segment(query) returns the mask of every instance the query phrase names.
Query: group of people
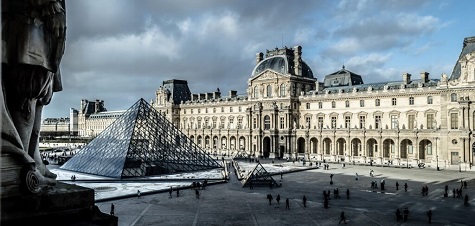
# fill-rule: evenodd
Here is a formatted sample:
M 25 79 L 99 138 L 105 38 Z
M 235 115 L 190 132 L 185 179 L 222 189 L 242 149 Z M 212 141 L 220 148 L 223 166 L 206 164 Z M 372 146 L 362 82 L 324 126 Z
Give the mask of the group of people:
M 408 219 L 408 217 L 409 211 L 407 207 L 405 207 L 401 214 L 401 210 L 400 212 L 399 207 L 396 211 L 396 218 L 398 222 L 402 220 L 405 221 L 409 220 Z
M 269 205 L 272 205 L 273 198 L 272 194 L 268 193 L 270 194 L 267 194 L 267 198 L 269 202 Z M 286 210 L 290 210 L 290 202 L 289 198 L 286 198 Z M 277 205 L 278 204 L 280 204 L 280 200 L 281 200 L 280 194 L 278 194 L 276 198 Z M 306 196 L 304 195 L 303 197 L 304 207 L 306 207 Z

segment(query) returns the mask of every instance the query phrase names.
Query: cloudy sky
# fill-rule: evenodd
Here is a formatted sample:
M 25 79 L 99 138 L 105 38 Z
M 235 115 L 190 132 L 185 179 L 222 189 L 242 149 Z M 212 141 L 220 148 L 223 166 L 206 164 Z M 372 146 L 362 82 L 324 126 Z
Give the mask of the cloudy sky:
M 362 75 L 365 83 L 401 80 L 403 72 L 407 72 L 418 78 L 420 71 L 429 71 L 432 77 L 440 78 L 441 73 L 450 74 L 461 50 L 464 37 L 475 36 L 475 1 L 467 0 L 339 0 L 303 0 L 295 1 L 261 0 L 140 0 L 82 0 L 66 2 L 67 20 L 67 45 L 61 66 L 64 90 L 55 94 L 51 103 L 44 110 L 43 117 L 68 117 L 69 108 L 79 108 L 80 99 L 103 99 L 108 111 L 127 109 L 140 98 L 150 101 L 165 79 L 187 79 L 192 93 L 211 92 L 219 88 L 225 96 L 229 90 L 237 90 L 239 94 L 244 94 L 247 87 L 247 81 L 255 65 L 255 54 L 277 47 L 302 45 L 303 59 L 312 69 L 316 78 L 322 81 L 325 75 L 341 69 L 343 63 L 348 70 Z

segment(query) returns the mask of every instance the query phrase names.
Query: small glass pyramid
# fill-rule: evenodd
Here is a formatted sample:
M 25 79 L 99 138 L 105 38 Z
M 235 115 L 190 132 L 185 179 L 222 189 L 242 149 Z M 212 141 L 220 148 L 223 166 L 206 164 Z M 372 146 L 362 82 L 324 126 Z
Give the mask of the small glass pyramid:
M 117 178 L 135 177 L 194 171 L 204 170 L 223 167 L 221 165 L 193 142 L 184 134 L 163 116 L 143 99 L 140 99 L 94 139 L 64 164 L 60 168 L 62 169 L 110 177 Z

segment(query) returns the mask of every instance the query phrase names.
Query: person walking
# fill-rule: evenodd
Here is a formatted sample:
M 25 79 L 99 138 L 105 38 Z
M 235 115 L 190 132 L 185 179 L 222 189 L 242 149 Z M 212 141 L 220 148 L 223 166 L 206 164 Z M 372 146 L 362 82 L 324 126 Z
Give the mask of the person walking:
M 140 198 L 141 194 L 140 190 L 137 190 L 137 197 Z
M 427 213 L 428 219 L 428 223 L 431 224 L 432 213 L 430 209 Z
M 114 214 L 115 208 L 115 207 L 113 203 L 111 203 L 111 206 L 110 215 L 114 216 L 115 212 Z
M 195 189 L 196 200 L 197 199 L 201 198 L 200 197 L 200 194 L 198 189 Z
M 396 212 L 396 218 L 398 223 L 400 221 L 402 217 L 401 218 L 401 213 L 399 209 L 397 209 Z
M 306 206 L 307 199 L 305 195 L 303 197 L 303 204 L 305 208 Z
M 172 192 L 173 190 L 171 185 L 169 192 L 169 198 L 172 198 Z
M 469 201 L 469 198 L 467 194 L 466 194 L 464 198 L 464 204 L 465 206 L 469 206 L 468 199 Z
M 396 180 L 396 190 L 399 190 L 399 184 Z
M 177 197 L 179 197 L 179 189 L 177 187 L 176 192 Z
M 406 182 L 404 185 L 405 192 L 407 192 L 407 191 L 408 186 Z
M 348 200 L 349 198 L 350 200 L 350 190 L 347 188 L 346 195 Z
M 289 198 L 286 198 L 286 210 L 290 210 L 290 207 Z
M 344 212 L 343 210 L 340 215 L 340 219 L 339 224 L 343 221 L 346 225 L 347 224 L 346 219 Z
M 280 194 L 278 194 L 276 198 L 277 203 L 280 204 Z

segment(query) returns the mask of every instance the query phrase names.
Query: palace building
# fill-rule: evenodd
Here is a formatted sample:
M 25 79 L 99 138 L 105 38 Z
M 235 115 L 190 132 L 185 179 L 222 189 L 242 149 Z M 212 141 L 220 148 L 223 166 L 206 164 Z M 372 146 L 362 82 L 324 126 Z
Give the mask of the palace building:
M 351 162 L 362 164 L 390 164 L 403 167 L 416 166 L 421 163 L 431 167 L 471 167 L 474 159 L 475 146 L 475 37 L 464 38 L 463 48 L 451 75 L 431 76 L 429 72 L 403 73 L 399 81 L 365 84 L 361 76 L 343 67 L 318 81 L 311 69 L 302 58 L 302 47 L 276 49 L 256 54 L 256 64 L 249 75 L 247 95 L 239 95 L 233 90 L 223 96 L 218 88 L 215 92 L 192 94 L 185 80 L 166 80 L 157 91 L 152 106 L 163 114 L 195 143 L 209 153 L 233 155 L 239 153 L 257 157 L 303 159 L 312 161 Z M 110 115 L 106 116 L 99 107 L 97 112 L 89 111 L 89 115 L 78 113 L 79 134 L 88 136 L 92 129 L 99 131 L 109 124 Z

